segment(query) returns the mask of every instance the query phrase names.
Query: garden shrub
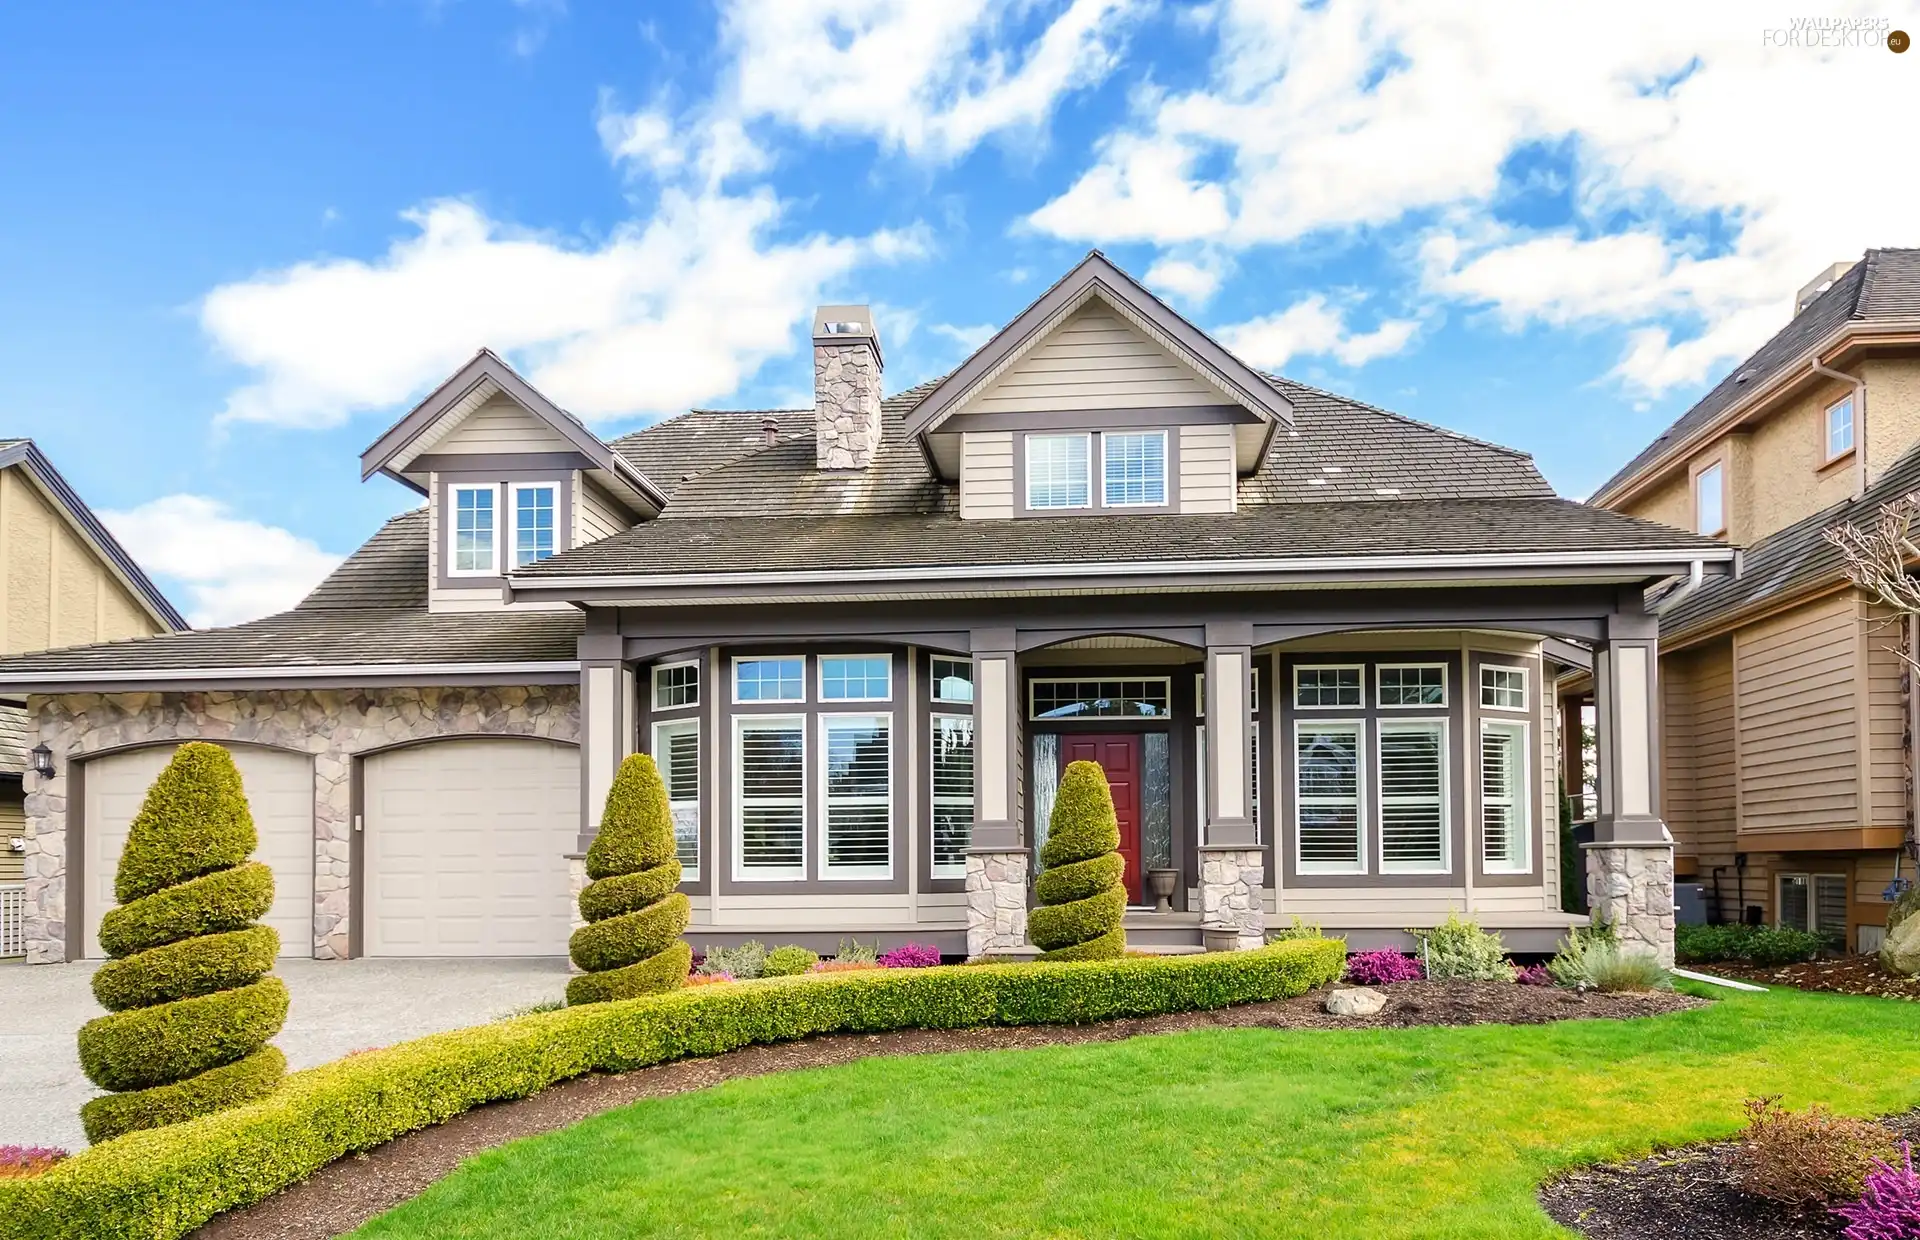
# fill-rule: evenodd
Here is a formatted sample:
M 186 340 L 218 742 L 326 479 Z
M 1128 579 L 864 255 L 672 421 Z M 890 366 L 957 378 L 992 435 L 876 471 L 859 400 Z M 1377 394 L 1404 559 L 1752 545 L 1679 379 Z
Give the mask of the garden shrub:
M 875 970 L 885 967 L 876 960 L 843 960 L 837 958 L 815 962 L 808 971 L 814 973 L 827 973 Z
M 1473 920 L 1463 918 L 1455 911 L 1440 925 L 1430 930 L 1409 930 L 1419 943 L 1419 951 L 1426 977 L 1433 980 L 1454 979 L 1513 981 L 1513 972 L 1507 961 L 1504 946 L 1499 935 L 1481 930 Z
M 685 985 L 690 986 L 708 985 L 732 982 L 736 980 L 732 975 L 723 971 L 709 973 L 703 972 L 695 972 L 686 979 Z
M 1866 1178 L 1860 1200 L 1837 1208 L 1832 1212 L 1849 1222 L 1845 1232 L 1846 1240 L 1909 1240 L 1920 1235 L 1920 1178 L 1913 1167 L 1911 1143 L 1902 1142 L 1902 1164 L 1897 1167 L 1877 1158 Z
M 1539 987 L 1550 987 L 1554 985 L 1554 980 L 1546 964 L 1537 963 L 1527 966 L 1514 965 L 1514 981 L 1519 985 Z
M 837 962 L 876 962 L 879 954 L 877 944 L 861 944 L 857 938 L 840 940 L 836 954 L 832 959 Z
M 941 963 L 941 954 L 938 948 L 930 944 L 908 943 L 890 950 L 877 958 L 877 963 L 886 968 L 923 968 L 936 966 Z
M 1325 937 L 1321 924 L 1316 922 L 1307 922 L 1297 915 L 1292 918 L 1290 926 L 1266 931 L 1266 941 L 1270 943 L 1298 939 L 1320 939 Z
M 272 905 L 272 876 L 266 865 L 247 861 L 258 842 L 239 773 L 227 749 L 193 741 L 180 747 L 148 791 L 131 825 L 115 876 L 116 906 L 102 918 L 101 941 L 111 958 L 92 977 L 94 995 L 110 1012 L 83 1025 L 77 1037 L 80 1061 L 90 1081 L 112 1093 L 83 1104 L 80 1117 L 90 1141 L 98 1143 L 131 1131 L 171 1124 L 270 1093 L 285 1072 L 284 1057 L 267 1043 L 283 1026 L 289 1001 L 283 983 L 269 975 L 280 943 L 274 929 L 253 923 Z
M 1569 929 L 1556 954 L 1547 965 L 1550 975 L 1557 984 L 1568 987 L 1582 985 L 1585 975 L 1587 953 L 1595 944 L 1617 944 L 1617 937 L 1611 925 L 1603 921 L 1586 928 L 1574 927 Z
M 1604 993 L 1625 992 L 1643 992 L 1672 989 L 1672 976 L 1651 951 L 1611 942 L 1592 943 L 1586 948 L 1579 967 L 1579 985 Z
M 820 959 L 817 953 L 799 945 L 786 945 L 776 948 L 767 955 L 761 975 L 765 977 L 790 976 L 808 972 Z
M 1827 942 L 1820 935 L 1784 927 L 1728 924 L 1724 925 L 1679 925 L 1675 933 L 1676 959 L 1682 963 L 1740 962 L 1769 967 L 1811 960 L 1825 948 Z
M 170 1240 L 187 1234 L 217 1214 L 258 1201 L 337 1160 L 487 1103 L 521 1097 L 589 1072 L 624 1072 L 672 1060 L 821 1034 L 1100 1021 L 1269 1001 L 1302 993 L 1339 977 L 1344 951 L 1337 940 L 1299 940 L 1249 951 L 1046 966 L 1000 964 L 858 971 L 779 979 L 752 986 L 711 985 L 617 1003 L 585 1005 L 430 1036 L 290 1075 L 272 1096 L 168 1129 L 137 1133 L 74 1156 L 31 1178 L 0 1182 L 0 1239 L 9 1240 Z
M 756 940 L 749 940 L 734 948 L 707 946 L 699 972 L 706 975 L 723 974 L 730 980 L 748 980 L 760 977 L 768 954 L 765 945 Z
M 1419 961 L 1403 952 L 1391 949 L 1380 949 L 1355 954 L 1347 960 L 1346 979 L 1360 985 L 1376 986 L 1421 979 L 1424 975 Z
M 1805 1207 L 1858 1198 L 1876 1161 L 1890 1161 L 1896 1141 L 1894 1133 L 1878 1124 L 1836 1115 L 1817 1104 L 1799 1113 L 1782 1107 L 1778 1095 L 1750 1099 L 1744 1104 L 1748 1120 L 1734 1158 L 1735 1180 L 1743 1192 L 1788 1206 Z
M 567 1001 L 580 1004 L 630 998 L 683 986 L 691 964 L 691 948 L 680 939 L 691 918 L 690 901 L 678 890 L 681 874 L 667 793 L 652 757 L 635 753 L 624 759 L 607 794 L 600 826 L 585 858 L 589 883 L 579 897 L 579 911 L 588 924 L 575 931 L 569 943 L 570 958 L 585 972 L 568 983 Z
M 1109 959 L 1121 956 L 1125 949 L 1123 922 L 1126 901 L 1118 824 L 1106 775 L 1098 763 L 1082 760 L 1069 763 L 1060 780 L 1041 859 L 1044 868 L 1034 887 L 1039 905 L 1028 914 L 1028 939 L 1043 950 L 1042 961 Z

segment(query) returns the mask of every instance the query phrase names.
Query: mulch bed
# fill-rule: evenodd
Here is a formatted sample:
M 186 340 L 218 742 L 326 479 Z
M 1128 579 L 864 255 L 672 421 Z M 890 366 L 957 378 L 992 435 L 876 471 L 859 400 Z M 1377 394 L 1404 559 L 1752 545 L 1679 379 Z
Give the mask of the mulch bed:
M 1739 1143 L 1729 1140 L 1659 1152 L 1634 1162 L 1586 1168 L 1543 1186 L 1539 1199 L 1549 1215 L 1562 1224 L 1594 1240 L 1777 1240 L 1823 1240 L 1844 1235 L 1845 1221 L 1817 1209 L 1796 1212 L 1742 1192 L 1734 1184 L 1733 1159 Z M 1880 1120 L 1907 1140 L 1920 1142 L 1920 1110 Z
M 1920 977 L 1910 977 L 1888 971 L 1874 955 L 1856 955 L 1781 966 L 1759 966 L 1727 962 L 1684 966 L 1695 971 L 1768 985 L 1777 985 L 1809 990 L 1920 1001 Z
M 489 1105 L 335 1163 L 259 1204 L 218 1217 L 195 1233 L 202 1240 L 319 1240 L 347 1233 L 371 1218 L 419 1194 L 470 1156 L 523 1137 L 549 1132 L 634 1101 L 684 1093 L 736 1079 L 877 1057 L 1116 1041 L 1137 1036 L 1213 1028 L 1354 1029 L 1491 1023 L 1538 1024 L 1570 1019 L 1628 1019 L 1705 1006 L 1706 1001 L 1674 993 L 1590 994 L 1493 982 L 1414 982 L 1382 987 L 1390 1002 L 1373 1018 L 1337 1018 L 1322 1011 L 1323 991 L 1276 1002 L 1078 1026 L 991 1027 L 959 1030 L 909 1030 L 877 1035 L 833 1035 L 746 1049 L 711 1058 L 683 1060 L 619 1075 L 595 1075 L 563 1083 L 525 1099 Z

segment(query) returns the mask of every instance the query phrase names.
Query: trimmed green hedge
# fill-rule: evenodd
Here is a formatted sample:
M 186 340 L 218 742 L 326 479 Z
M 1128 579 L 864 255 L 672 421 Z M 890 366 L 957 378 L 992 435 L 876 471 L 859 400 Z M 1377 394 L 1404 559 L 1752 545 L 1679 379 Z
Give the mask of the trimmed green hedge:
M 182 745 L 150 788 L 129 828 L 129 838 L 115 874 L 116 900 L 121 906 L 211 872 L 229 869 L 246 862 L 258 843 L 238 769 L 227 749 L 200 741 Z
M 595 1003 L 683 987 L 687 973 L 690 950 L 677 941 L 690 922 L 690 899 L 677 890 L 682 876 L 666 789 L 652 756 L 636 753 L 624 759 L 609 790 L 600 825 L 584 860 L 591 882 L 582 892 L 577 903 L 586 925 L 573 933 L 568 947 L 572 961 L 586 973 L 571 980 L 566 991 L 568 1004 Z
M 125 956 L 188 938 L 243 929 L 265 915 L 273 901 L 273 879 L 270 867 L 263 862 L 248 862 L 228 870 L 211 873 L 148 896 L 134 904 L 117 906 L 103 913 L 99 935 L 102 948 L 111 956 Z
M 87 1022 L 78 1033 L 79 1058 L 88 1077 L 104 1089 L 117 1091 L 140 1090 L 171 1083 L 251 1055 L 281 1028 L 289 1006 L 289 994 L 280 978 L 270 976 L 246 986 L 178 1001 L 117 1012 Z
M 799 945 L 784 945 L 776 948 L 767 954 L 761 976 L 766 977 L 790 976 L 807 973 L 820 958 L 817 953 Z
M 244 986 L 273 968 L 279 948 L 279 933 L 270 926 L 256 925 L 244 929 L 180 941 L 100 965 L 92 980 L 92 992 L 103 1007 L 115 1012 Z
M 269 1098 L 169 1127 L 137 1132 L 77 1154 L 34 1178 L 0 1181 L 0 1236 L 8 1240 L 166 1240 L 185 1235 L 218 1214 L 265 1198 L 336 1160 L 490 1102 L 527 1096 L 562 1080 L 597 1071 L 628 1071 L 672 1060 L 826 1033 L 1084 1022 L 1214 1008 L 1286 997 L 1338 979 L 1346 962 L 1342 941 L 1288 940 L 1248 952 L 1051 964 L 954 966 L 816 974 L 737 985 L 702 986 L 620 1003 L 593 1003 L 424 1038 L 290 1075 Z
M 1123 922 L 1125 913 L 1124 860 L 1117 852 L 1120 837 L 1115 809 L 1104 770 L 1095 762 L 1082 760 L 1069 763 L 1061 777 L 1050 819 L 1048 838 L 1041 851 L 1042 871 L 1034 886 L 1039 905 L 1029 913 L 1028 939 L 1043 950 L 1042 959 L 1054 961 L 1088 960 L 1121 956 L 1125 950 Z

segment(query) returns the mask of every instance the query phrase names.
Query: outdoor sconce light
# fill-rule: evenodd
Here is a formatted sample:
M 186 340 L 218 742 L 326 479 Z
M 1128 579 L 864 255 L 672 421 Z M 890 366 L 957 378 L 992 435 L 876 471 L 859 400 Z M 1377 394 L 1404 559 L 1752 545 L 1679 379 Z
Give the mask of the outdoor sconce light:
M 34 772 L 42 778 L 51 778 L 55 772 L 52 750 L 43 742 L 33 747 L 31 751 Z

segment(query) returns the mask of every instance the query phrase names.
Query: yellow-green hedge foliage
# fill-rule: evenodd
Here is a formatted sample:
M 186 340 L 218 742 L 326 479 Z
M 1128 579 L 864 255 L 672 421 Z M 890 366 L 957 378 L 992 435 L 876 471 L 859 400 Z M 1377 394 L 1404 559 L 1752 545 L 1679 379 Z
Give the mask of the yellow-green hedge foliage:
M 691 919 L 689 899 L 677 890 L 681 875 L 666 789 L 652 757 L 635 753 L 624 760 L 610 788 L 599 827 L 585 860 L 590 882 L 577 902 L 587 924 L 573 934 L 569 944 L 572 961 L 586 973 L 570 981 L 566 997 L 571 1005 L 635 997 L 684 986 L 692 949 L 678 940 Z M 668 966 L 679 960 L 677 974 Z
M 336 1160 L 491 1102 L 527 1096 L 557 1082 L 592 1072 L 628 1071 L 683 1057 L 714 1055 L 746 1046 L 838 1032 L 1086 1022 L 1204 1009 L 1285 998 L 1339 978 L 1346 960 L 1340 940 L 1293 940 L 1246 952 L 1062 964 L 1011 964 L 840 972 L 686 989 L 627 1002 L 590 1004 L 432 1036 L 290 1075 L 271 1097 L 162 1129 L 138 1132 L 78 1154 L 34 1178 L 0 1181 L 0 1238 L 10 1240 L 173 1240 L 222 1212 L 261 1200 Z
M 1123 881 L 1124 861 L 1117 853 L 1120 837 L 1109 785 L 1100 765 L 1085 760 L 1069 763 L 1061 778 L 1049 824 L 1048 839 L 1040 854 L 1044 869 L 1036 882 L 1036 897 L 1041 903 L 1029 913 L 1028 936 L 1048 960 L 1081 960 L 1117 957 L 1125 952 L 1123 921 L 1126 903 Z

